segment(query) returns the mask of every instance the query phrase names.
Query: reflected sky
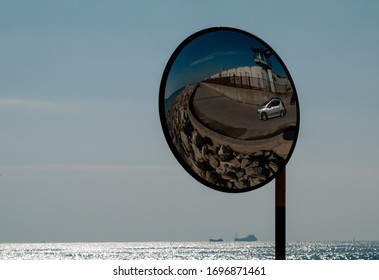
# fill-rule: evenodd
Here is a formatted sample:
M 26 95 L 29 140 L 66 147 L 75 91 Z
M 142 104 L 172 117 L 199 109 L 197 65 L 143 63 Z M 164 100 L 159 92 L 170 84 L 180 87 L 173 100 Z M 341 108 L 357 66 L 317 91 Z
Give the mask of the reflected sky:
M 258 40 L 246 34 L 234 31 L 224 30 L 217 30 L 204 34 L 188 43 L 181 51 L 174 62 L 168 76 L 166 87 L 166 98 L 168 97 L 178 89 L 186 85 L 199 82 L 216 73 L 229 69 L 241 66 L 253 66 L 257 64 L 254 61 L 254 53 L 250 50 L 253 46 L 257 48 L 264 47 Z M 282 76 L 285 76 L 285 71 L 275 56 L 271 56 L 270 60 L 272 64 L 273 71 Z

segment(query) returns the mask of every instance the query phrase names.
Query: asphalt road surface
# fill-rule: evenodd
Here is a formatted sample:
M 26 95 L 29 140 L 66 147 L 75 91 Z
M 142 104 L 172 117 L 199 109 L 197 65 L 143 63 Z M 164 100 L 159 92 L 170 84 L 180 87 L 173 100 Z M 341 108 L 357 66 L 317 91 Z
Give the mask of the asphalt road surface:
M 208 87 L 201 83 L 194 95 L 193 102 L 193 107 L 194 113 L 205 126 L 223 135 L 242 140 L 255 140 L 269 138 L 282 132 L 287 128 L 296 125 L 296 106 L 286 106 L 286 115 L 283 117 L 277 117 L 264 121 L 259 119 L 257 114 L 258 106 L 243 103 L 235 101 L 230 98 L 223 95 L 217 91 Z

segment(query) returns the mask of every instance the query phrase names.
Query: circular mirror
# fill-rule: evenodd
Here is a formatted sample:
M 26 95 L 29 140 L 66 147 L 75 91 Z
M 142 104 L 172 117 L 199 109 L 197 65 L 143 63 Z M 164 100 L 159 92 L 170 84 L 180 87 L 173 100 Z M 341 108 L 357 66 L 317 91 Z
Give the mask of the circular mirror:
M 273 49 L 262 40 L 251 34 L 238 29 L 226 27 L 216 27 L 200 31 L 190 36 L 179 45 L 170 58 L 164 71 L 160 86 L 159 99 L 160 118 L 164 134 L 172 152 L 184 168 L 196 179 L 208 187 L 225 192 L 242 192 L 257 189 L 275 178 L 276 174 L 286 165 L 295 147 L 299 129 L 299 108 L 298 99 L 293 81 L 285 65 Z

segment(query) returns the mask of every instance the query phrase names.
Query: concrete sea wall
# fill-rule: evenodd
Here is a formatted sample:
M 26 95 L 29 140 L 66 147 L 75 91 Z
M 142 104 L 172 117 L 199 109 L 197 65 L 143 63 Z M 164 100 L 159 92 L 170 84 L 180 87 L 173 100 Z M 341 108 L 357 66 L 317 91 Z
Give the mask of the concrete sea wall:
M 256 105 L 260 105 L 266 101 L 270 100 L 272 98 L 280 98 L 284 103 L 287 107 L 290 103 L 293 92 L 281 93 L 277 93 L 259 90 L 242 88 L 210 83 L 203 83 L 204 85 L 209 87 L 217 91 L 223 95 L 228 97 L 236 101 L 248 104 Z

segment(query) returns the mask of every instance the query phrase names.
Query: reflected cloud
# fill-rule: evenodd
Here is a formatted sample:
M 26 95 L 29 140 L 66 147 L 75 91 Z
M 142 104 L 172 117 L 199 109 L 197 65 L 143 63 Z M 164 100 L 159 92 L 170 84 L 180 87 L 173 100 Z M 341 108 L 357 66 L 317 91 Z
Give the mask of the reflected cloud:
M 211 60 L 212 60 L 217 56 L 213 55 L 208 55 L 210 56 L 207 56 L 203 58 L 193 61 L 189 66 L 191 67 L 205 62 Z
M 219 57 L 228 56 L 242 55 L 241 54 L 241 53 L 237 51 L 229 51 L 225 52 L 220 52 L 209 55 L 194 61 L 189 65 L 191 67 L 205 62 L 210 61 Z

